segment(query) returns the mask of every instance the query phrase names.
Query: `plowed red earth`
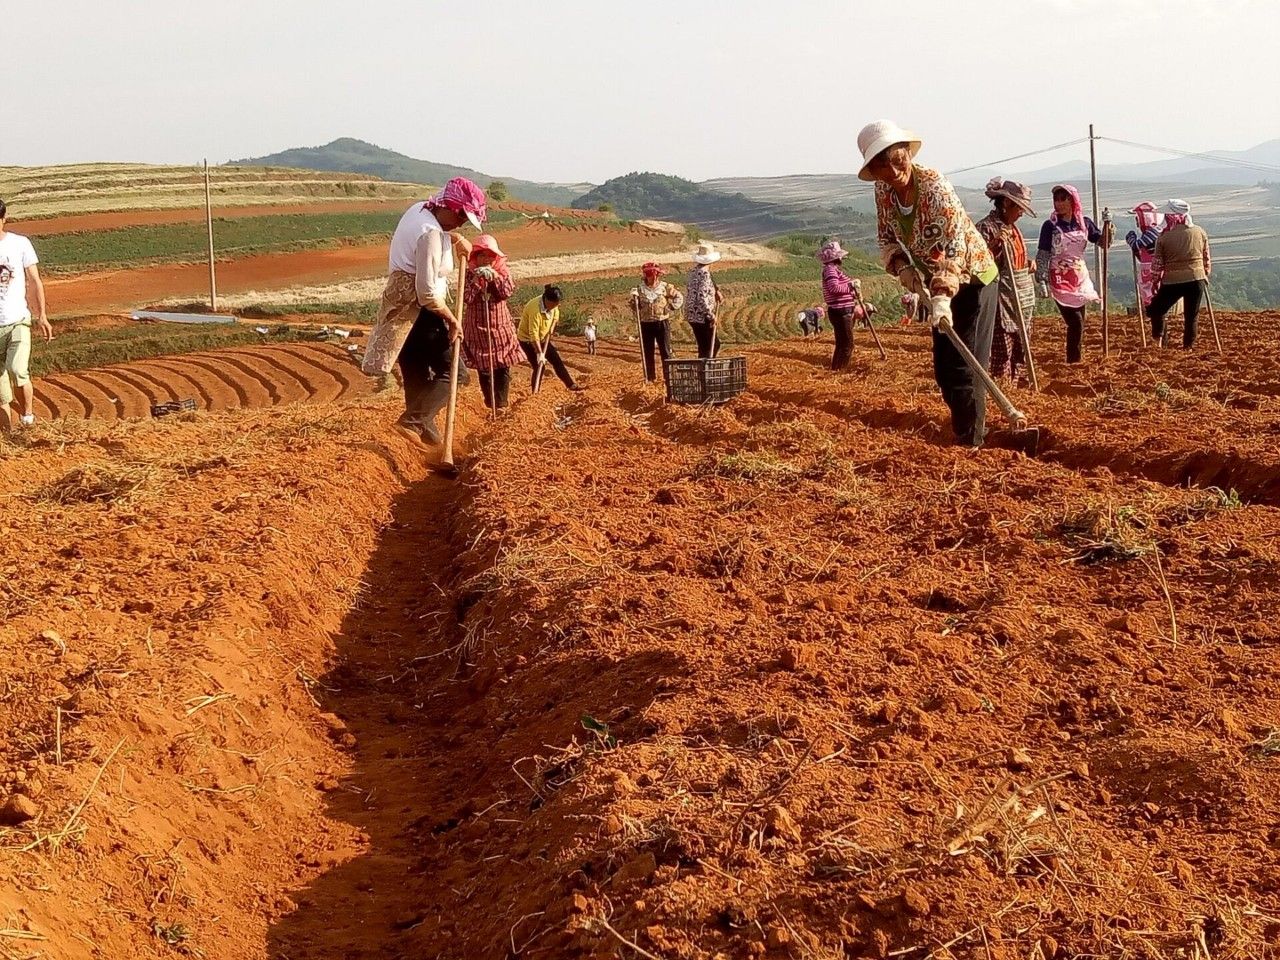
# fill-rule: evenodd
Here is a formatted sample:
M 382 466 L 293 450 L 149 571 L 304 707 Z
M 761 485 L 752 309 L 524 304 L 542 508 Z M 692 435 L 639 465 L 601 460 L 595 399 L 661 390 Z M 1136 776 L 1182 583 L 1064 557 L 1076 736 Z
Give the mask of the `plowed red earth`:
M 1015 394 L 1046 429 L 1044 455 L 1034 460 L 996 444 L 979 454 L 949 445 L 921 333 L 889 331 L 887 363 L 861 342 L 850 373 L 825 371 L 830 345 L 789 341 L 749 350 L 749 392 L 715 411 L 672 407 L 638 381 L 634 350 L 607 343 L 597 358 L 570 355 L 589 387 L 573 396 L 552 381 L 495 427 L 479 422 L 474 388 L 465 396 L 463 476 L 424 479 L 424 454 L 394 434 L 391 397 L 144 422 L 47 424 L 7 450 L 6 576 L 0 582 L 5 790 L 29 796 L 37 818 L 0 834 L 1 947 L 18 956 L 357 958 L 605 957 L 1269 958 L 1280 952 L 1280 552 L 1277 315 L 1221 318 L 1230 354 L 1127 351 L 1107 362 L 1069 368 L 1048 355 L 1058 329 L 1041 327 L 1043 395 Z
M 190 399 L 196 400 L 200 409 L 212 411 L 267 406 L 304 400 L 328 401 L 369 393 L 371 384 L 348 354 L 335 347 L 317 344 L 281 343 L 156 358 L 138 362 L 51 375 L 36 381 L 36 411 L 38 418 L 89 417 L 105 419 L 148 418 L 153 405 Z
M 71 316 L 146 306 L 160 301 L 205 296 L 208 290 L 208 266 L 196 264 L 169 264 L 45 279 L 51 313 L 56 316 Z M 224 294 L 333 283 L 386 273 L 387 244 L 379 243 L 298 252 L 265 254 L 217 264 L 217 288 Z M 501 233 L 500 241 L 505 252 L 511 257 L 541 256 L 602 250 L 665 250 L 680 247 L 681 239 L 648 231 L 591 225 L 580 229 L 559 229 L 537 221 Z

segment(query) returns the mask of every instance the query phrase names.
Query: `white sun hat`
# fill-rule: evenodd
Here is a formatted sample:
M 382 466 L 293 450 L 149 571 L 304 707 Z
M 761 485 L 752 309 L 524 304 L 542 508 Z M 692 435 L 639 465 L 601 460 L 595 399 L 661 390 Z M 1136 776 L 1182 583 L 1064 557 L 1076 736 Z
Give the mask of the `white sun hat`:
M 698 246 L 694 253 L 692 258 L 694 262 L 703 265 L 708 265 L 716 262 L 721 259 L 721 254 L 714 249 L 713 245 L 709 242 L 703 241 Z
M 922 144 L 921 139 L 914 133 L 889 120 L 879 120 L 865 126 L 860 132 L 857 139 L 858 147 L 862 155 L 862 165 L 858 175 L 860 180 L 869 181 L 875 180 L 868 172 L 867 168 L 872 159 L 884 150 L 898 143 L 907 143 L 912 158 L 918 154 Z

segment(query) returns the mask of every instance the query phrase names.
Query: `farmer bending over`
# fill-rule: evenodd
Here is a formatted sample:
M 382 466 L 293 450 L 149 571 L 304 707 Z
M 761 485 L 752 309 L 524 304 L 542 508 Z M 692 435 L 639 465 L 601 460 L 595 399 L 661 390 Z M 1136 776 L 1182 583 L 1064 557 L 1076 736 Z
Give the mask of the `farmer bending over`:
M 371 334 L 362 370 L 369 375 L 386 375 L 398 363 L 404 384 L 405 410 L 397 424 L 432 445 L 441 442 L 434 418 L 449 400 L 451 344 L 462 337 L 461 325 L 449 306 L 449 285 L 455 270 L 455 251 L 466 258 L 472 245 L 459 235 L 447 236 L 468 222 L 478 230 L 486 215 L 486 199 L 483 190 L 466 178 L 454 178 L 429 200 L 414 204 L 402 217 L 391 240 L 388 278 L 375 324 Z M 465 365 L 459 363 L 459 383 L 468 382 Z
M 518 332 L 520 344 L 533 368 L 531 386 L 536 391 L 541 382 L 543 368 L 548 362 L 564 385 L 572 391 L 579 391 L 583 388 L 576 383 L 551 340 L 559 320 L 559 306 L 563 299 L 563 292 L 559 286 L 548 284 L 541 295 L 528 301 L 522 311 Z

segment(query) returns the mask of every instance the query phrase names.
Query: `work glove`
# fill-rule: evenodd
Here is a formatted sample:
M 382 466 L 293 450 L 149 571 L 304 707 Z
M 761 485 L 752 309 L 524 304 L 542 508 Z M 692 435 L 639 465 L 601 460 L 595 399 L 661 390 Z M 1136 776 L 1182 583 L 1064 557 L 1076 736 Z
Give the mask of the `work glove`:
M 913 266 L 907 264 L 896 274 L 900 284 L 907 290 L 925 299 L 930 295 L 923 285 L 920 276 Z
M 486 281 L 494 281 L 497 277 L 497 271 L 491 266 L 486 265 L 478 268 L 474 271 L 474 274 Z
M 937 295 L 930 298 L 930 310 L 933 327 L 937 328 L 945 324 L 945 328 L 950 328 L 952 324 L 952 313 L 951 298 L 944 295 Z

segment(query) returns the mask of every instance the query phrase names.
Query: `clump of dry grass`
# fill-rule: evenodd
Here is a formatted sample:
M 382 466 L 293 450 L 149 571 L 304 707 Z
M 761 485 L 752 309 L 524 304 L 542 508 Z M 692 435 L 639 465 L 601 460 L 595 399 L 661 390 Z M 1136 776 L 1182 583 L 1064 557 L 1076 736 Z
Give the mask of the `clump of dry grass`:
M 1075 551 L 1071 559 L 1086 564 L 1131 559 L 1145 555 L 1155 546 L 1148 532 L 1151 523 L 1132 506 L 1107 503 L 1088 505 L 1068 513 L 1056 525 L 1055 530 Z
M 64 505 L 96 503 L 115 503 L 129 500 L 139 494 L 154 477 L 153 467 L 141 465 L 88 464 L 75 467 L 57 479 L 35 489 L 30 495 L 34 501 Z
M 1150 390 L 1127 388 L 1112 391 L 1095 397 L 1090 404 L 1095 411 L 1101 413 L 1138 413 L 1159 408 L 1170 410 L 1181 410 L 1196 406 L 1200 401 L 1196 396 L 1184 390 L 1171 387 L 1165 383 L 1156 383 Z

